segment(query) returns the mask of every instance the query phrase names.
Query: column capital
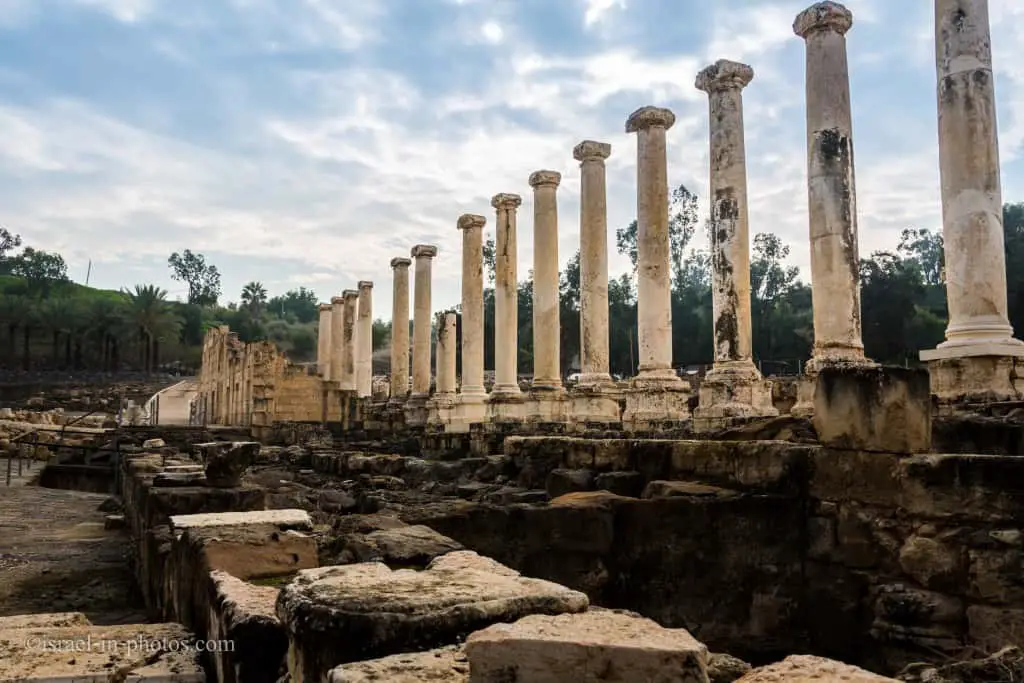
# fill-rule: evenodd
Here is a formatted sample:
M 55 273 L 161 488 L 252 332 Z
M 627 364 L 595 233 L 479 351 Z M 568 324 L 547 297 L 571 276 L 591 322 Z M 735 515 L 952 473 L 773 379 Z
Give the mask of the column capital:
M 630 133 L 637 132 L 652 127 L 661 127 L 667 130 L 673 126 L 675 122 L 675 115 L 670 109 L 653 106 L 646 106 L 638 109 L 631 114 L 626 121 L 625 132 Z
M 751 82 L 754 76 L 754 71 L 749 65 L 724 59 L 720 59 L 713 64 L 706 67 L 698 73 L 695 83 L 696 88 L 708 93 L 727 90 L 742 90 Z
M 357 285 L 359 290 L 368 289 L 372 289 L 374 285 L 372 281 L 359 281 Z
M 357 290 L 344 290 L 342 294 L 343 301 L 354 298 L 358 298 L 359 294 Z
M 830 0 L 826 0 L 815 4 L 800 13 L 796 18 L 793 25 L 794 32 L 803 39 L 812 33 L 825 30 L 831 30 L 844 36 L 850 29 L 853 23 L 853 13 L 842 4 Z
M 595 160 L 605 160 L 611 155 L 611 144 L 589 140 L 584 140 L 575 146 L 573 150 L 573 155 L 574 159 L 581 162 Z
M 486 219 L 483 215 L 469 214 L 463 214 L 458 218 L 457 225 L 458 230 L 466 230 L 485 227 Z
M 342 296 L 335 296 L 331 298 L 331 303 L 332 305 L 336 305 L 343 304 L 344 302 L 344 297 Z
M 416 258 L 424 257 L 427 258 L 435 258 L 438 252 L 438 248 L 433 245 L 424 245 L 420 244 L 413 247 L 411 251 L 411 257 Z
M 519 207 L 522 203 L 522 199 L 520 195 L 508 193 L 500 193 L 493 196 L 491 202 L 491 207 L 498 209 L 514 209 Z
M 551 186 L 558 187 L 561 180 L 561 175 L 558 171 L 544 170 L 539 170 L 532 173 L 529 177 L 528 181 L 530 186 L 536 188 L 540 186 Z
M 403 267 L 407 267 L 411 265 L 411 259 L 403 257 L 396 257 L 390 260 L 390 267 L 393 269 Z
M 318 311 L 322 313 L 324 312 L 328 312 L 332 311 L 332 305 L 329 303 L 325 304 L 320 304 L 318 308 Z

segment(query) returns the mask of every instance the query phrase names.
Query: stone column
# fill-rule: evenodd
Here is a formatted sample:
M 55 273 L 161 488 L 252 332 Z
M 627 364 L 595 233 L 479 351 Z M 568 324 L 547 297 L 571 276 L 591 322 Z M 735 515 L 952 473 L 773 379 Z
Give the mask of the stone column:
M 437 313 L 437 338 L 435 354 L 436 379 L 435 398 L 448 399 L 452 398 L 456 389 L 456 314 L 452 312 Z
M 342 349 L 341 389 L 351 391 L 356 391 L 356 369 L 355 365 L 356 357 L 355 353 L 357 313 L 359 293 L 355 290 L 345 290 L 342 295 L 344 300 L 343 309 Z
M 562 175 L 556 171 L 540 170 L 529 175 L 529 183 L 534 191 L 534 224 L 533 228 L 534 250 L 533 331 L 534 378 L 531 385 L 534 390 L 549 391 L 559 390 L 562 386 L 560 360 L 560 308 L 558 246 L 557 190 Z
M 330 341 L 331 345 L 329 377 L 335 388 L 340 390 L 344 372 L 344 346 L 343 342 L 344 332 L 344 299 L 341 295 L 331 298 L 331 328 Z
M 520 394 L 517 372 L 518 324 L 516 212 L 521 203 L 521 196 L 513 194 L 502 193 L 494 196 L 491 203 L 497 212 L 496 229 L 495 343 L 495 382 L 492 392 L 493 396 Z
M 391 260 L 390 265 L 393 271 L 393 305 L 391 331 L 390 380 L 390 395 L 392 401 L 403 400 L 409 391 L 409 270 L 412 260 L 402 257 L 396 257 Z
M 320 304 L 319 309 L 318 343 L 317 352 L 317 369 L 318 373 L 324 381 L 330 381 L 331 351 L 331 342 L 332 304 Z
M 593 386 L 611 383 L 609 364 L 609 329 L 607 219 L 606 174 L 605 161 L 611 154 L 611 144 L 586 140 L 580 143 L 573 150 L 574 159 L 580 162 L 581 176 L 580 247 L 580 320 L 581 374 L 578 382 L 580 386 Z
M 412 396 L 422 399 L 429 395 L 431 375 L 430 342 L 431 338 L 431 274 L 432 260 L 437 254 L 437 247 L 430 245 L 417 245 L 410 250 L 415 263 L 415 291 L 414 295 Z
M 462 374 L 461 395 L 464 400 L 482 400 L 486 395 L 484 383 L 484 321 L 483 284 L 483 229 L 486 223 L 484 215 L 464 214 L 458 220 L 458 227 L 462 232 L 463 253 L 462 258 Z
M 865 363 L 861 331 L 859 263 L 855 181 L 848 66 L 845 35 L 852 25 L 852 13 L 837 2 L 819 2 L 798 15 L 793 26 L 795 33 L 806 40 L 806 80 L 808 159 L 808 176 L 814 342 L 813 356 L 807 370 L 814 373 L 824 365 Z
M 372 393 L 372 335 L 373 331 L 372 320 L 372 293 L 373 283 L 369 281 L 359 281 L 358 286 L 359 297 L 356 338 L 357 342 L 356 347 L 357 356 L 356 365 L 356 383 L 358 397 L 369 397 Z
M 636 380 L 649 384 L 676 384 L 681 383 L 672 366 L 672 342 L 669 217 L 669 204 L 667 168 L 666 132 L 675 122 L 675 115 L 668 109 L 648 106 L 639 109 L 629 116 L 626 125 L 626 133 L 637 133 L 638 139 L 637 217 L 638 225 L 638 320 L 639 372 Z
M 987 0 L 935 0 L 935 14 L 939 141 L 946 285 L 949 314 L 946 340 L 934 350 L 921 352 L 921 360 L 936 361 L 989 357 L 988 365 L 995 369 L 1012 363 L 1011 358 L 1024 356 L 1024 343 L 1014 338 L 1008 315 L 1001 184 L 988 5 Z M 936 386 L 936 375 L 949 374 L 963 392 L 973 394 L 985 384 L 1001 400 L 1016 398 L 1007 377 L 977 377 L 984 360 L 971 361 L 972 368 L 961 367 L 958 379 L 953 368 L 942 370 L 948 363 L 931 366 L 933 391 L 941 395 L 957 388 Z

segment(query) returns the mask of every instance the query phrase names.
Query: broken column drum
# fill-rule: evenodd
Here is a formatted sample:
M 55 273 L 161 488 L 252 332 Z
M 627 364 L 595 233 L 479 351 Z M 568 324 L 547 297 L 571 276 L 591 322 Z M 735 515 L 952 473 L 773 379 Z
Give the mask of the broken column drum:
M 372 393 L 372 364 L 373 342 L 372 293 L 373 283 L 369 281 L 359 281 L 358 286 L 359 297 L 358 302 L 356 336 L 356 389 L 359 397 L 369 397 Z
M 343 309 L 342 348 L 341 389 L 351 391 L 356 391 L 356 341 L 357 333 L 356 329 L 359 293 L 355 290 L 345 290 L 342 295 L 344 300 Z
M 330 381 L 331 349 L 331 342 L 332 304 L 321 304 L 318 308 L 319 316 L 317 358 L 317 371 L 321 378 L 326 381 Z
M 390 265 L 393 271 L 393 296 L 390 365 L 390 392 L 392 400 L 402 400 L 409 392 L 409 269 L 411 259 L 397 256 L 391 260 Z
M 343 347 L 344 329 L 344 299 L 341 295 L 331 298 L 331 327 L 330 342 L 331 346 L 330 359 L 330 369 L 329 376 L 335 387 L 340 389 L 344 373 L 344 351 Z
M 560 361 L 560 308 L 558 244 L 557 190 L 562 175 L 555 171 L 541 170 L 529 175 L 529 183 L 534 191 L 534 280 L 533 303 L 533 355 L 534 375 L 532 385 L 533 390 L 552 391 L 562 388 Z
M 431 278 L 432 260 L 437 254 L 437 247 L 430 245 L 416 245 L 410 253 L 415 261 L 415 280 L 413 338 L 413 378 L 412 395 L 418 398 L 424 398 L 429 394 L 431 381 L 430 343 L 431 339 Z
M 496 233 L 495 260 L 496 264 L 495 303 L 495 382 L 491 396 L 512 396 L 520 394 L 517 371 L 518 337 L 517 229 L 516 212 L 522 201 L 520 195 L 501 193 L 494 196 L 491 203 L 496 210 Z

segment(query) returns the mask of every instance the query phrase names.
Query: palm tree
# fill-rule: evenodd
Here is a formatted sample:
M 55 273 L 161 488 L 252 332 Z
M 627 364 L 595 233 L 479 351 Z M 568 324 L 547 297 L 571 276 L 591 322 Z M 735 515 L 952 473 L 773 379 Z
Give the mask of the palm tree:
M 52 297 L 42 301 L 41 312 L 41 326 L 52 335 L 52 356 L 51 361 L 53 369 L 61 368 L 61 340 L 65 337 L 70 339 L 70 325 L 71 319 L 75 312 L 73 302 L 64 297 Z M 71 359 L 65 358 L 65 363 Z
M 179 333 L 182 322 L 171 310 L 166 300 L 167 292 L 154 285 L 136 285 L 133 292 L 124 291 L 128 299 L 128 319 L 137 331 L 140 344 L 140 363 L 147 373 L 159 365 L 159 345 L 161 340 Z
M 241 295 L 241 300 L 242 304 L 254 317 L 258 316 L 265 305 L 267 301 L 267 292 L 264 286 L 259 281 L 251 281 L 244 286 Z
M 102 367 L 104 371 L 115 372 L 120 368 L 120 340 L 127 325 L 127 316 L 128 310 L 127 299 L 116 299 L 104 297 L 93 301 L 90 306 L 89 313 L 90 326 L 87 333 L 91 335 L 97 344 Z

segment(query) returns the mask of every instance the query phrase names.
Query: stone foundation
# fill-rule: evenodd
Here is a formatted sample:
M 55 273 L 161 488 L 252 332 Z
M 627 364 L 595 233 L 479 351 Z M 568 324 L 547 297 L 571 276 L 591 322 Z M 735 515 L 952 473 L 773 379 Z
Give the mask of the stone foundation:
M 928 360 L 931 391 L 940 404 L 951 405 L 1005 401 L 1018 401 L 1024 399 L 1024 357 L 985 355 L 966 357 L 944 357 Z M 926 353 L 922 352 L 922 359 L 926 359 Z
M 687 420 L 690 416 L 689 402 L 690 390 L 688 385 L 678 380 L 671 382 L 649 381 L 635 379 L 625 393 L 625 409 L 622 416 L 623 427 L 628 431 L 643 431 L 659 425 Z

